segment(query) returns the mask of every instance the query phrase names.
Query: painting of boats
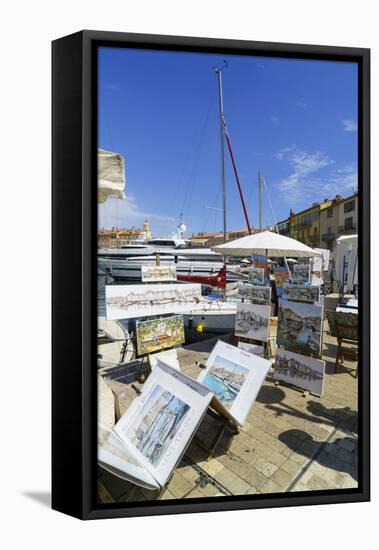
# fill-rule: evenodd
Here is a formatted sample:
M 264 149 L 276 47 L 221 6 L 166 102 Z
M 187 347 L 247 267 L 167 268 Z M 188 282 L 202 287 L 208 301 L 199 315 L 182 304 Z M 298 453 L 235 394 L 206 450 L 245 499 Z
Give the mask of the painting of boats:
M 264 269 L 262 268 L 250 268 L 248 271 L 249 282 L 252 284 L 257 285 L 263 285 L 264 281 Z
M 310 264 L 295 264 L 293 268 L 292 277 L 293 284 L 294 283 L 302 283 L 302 284 L 311 282 L 310 281 L 310 272 L 311 268 Z
M 216 355 L 212 365 L 208 370 L 205 377 L 201 383 L 214 392 L 217 397 L 226 408 L 230 408 L 233 404 L 239 393 L 249 373 L 248 369 L 239 364 L 219 355 Z
M 320 285 L 315 285 L 286 284 L 282 287 L 284 291 L 283 298 L 287 300 L 301 302 L 312 303 L 319 302 L 320 298 Z
M 195 309 L 200 304 L 201 298 L 201 285 L 196 283 L 190 284 L 169 284 L 129 285 L 105 285 L 106 309 L 106 318 L 111 320 L 137 317 L 141 317 L 171 313 L 179 313 Z
M 152 390 L 148 398 L 131 425 L 128 429 L 125 435 L 146 459 L 155 467 L 159 464 L 177 433 L 186 415 L 190 409 L 190 406 L 170 392 L 157 384 Z
M 175 281 L 177 278 L 176 269 L 176 265 L 161 265 L 157 266 L 143 265 L 141 267 L 141 278 L 142 282 L 152 282 Z
M 253 344 L 246 342 L 242 341 L 238 341 L 238 348 L 242 349 L 252 354 L 257 355 L 263 357 L 264 355 L 264 350 L 263 345 Z
M 183 315 L 175 315 L 169 317 L 144 321 L 137 321 L 136 326 L 137 347 L 139 355 L 144 355 L 152 353 L 184 343 L 185 339 Z
M 236 336 L 239 336 L 260 341 L 267 341 L 268 337 L 269 329 L 270 312 L 271 306 L 241 303 L 237 307 L 235 330 Z
M 277 337 L 277 342 L 278 346 L 283 346 L 288 350 L 311 356 L 320 356 L 321 352 L 322 325 L 323 313 L 323 306 L 316 304 L 310 304 L 290 301 L 282 299 L 279 302 Z
M 325 371 L 325 361 L 320 360 L 304 356 L 282 349 L 278 349 L 275 357 L 274 370 L 274 378 L 278 380 L 282 380 L 317 395 L 322 396 L 323 392 L 323 388 Z
M 249 300 L 251 303 L 256 304 L 269 305 L 271 302 L 271 287 L 267 286 L 259 285 L 254 285 L 246 283 L 240 283 L 238 286 L 238 292 L 239 296 L 245 300 Z

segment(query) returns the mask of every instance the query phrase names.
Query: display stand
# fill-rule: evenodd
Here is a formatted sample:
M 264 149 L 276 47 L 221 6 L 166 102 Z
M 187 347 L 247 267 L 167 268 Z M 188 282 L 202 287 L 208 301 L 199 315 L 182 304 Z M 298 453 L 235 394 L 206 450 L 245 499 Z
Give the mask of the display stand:
M 227 429 L 231 430 L 233 436 L 239 434 L 239 428 L 237 424 L 229 417 L 223 414 L 221 409 L 217 411 L 211 408 L 212 404 L 208 409 L 206 413 L 219 421 L 220 425 L 210 446 L 207 446 L 195 433 L 194 440 L 199 446 L 208 453 L 207 461 L 211 460 L 216 449 L 222 437 Z
M 301 396 L 305 398 L 310 396 L 311 395 L 316 397 L 320 397 L 318 395 L 313 393 L 308 390 L 304 390 L 296 386 L 284 381 L 275 379 L 274 382 L 274 386 L 276 387 L 281 386 L 288 387 L 297 391 L 303 395 Z

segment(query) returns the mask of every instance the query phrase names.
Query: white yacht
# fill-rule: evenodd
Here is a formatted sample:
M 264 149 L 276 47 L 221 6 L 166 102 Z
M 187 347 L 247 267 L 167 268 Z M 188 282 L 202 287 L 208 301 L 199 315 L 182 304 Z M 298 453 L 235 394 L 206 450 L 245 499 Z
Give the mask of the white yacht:
M 161 265 L 175 265 L 177 274 L 182 275 L 208 276 L 217 274 L 223 266 L 223 257 L 209 249 L 203 248 L 191 248 L 184 239 L 170 238 L 166 239 L 151 239 L 143 243 L 131 244 L 120 248 L 98 249 L 98 265 L 101 270 L 117 279 L 141 280 L 141 265 L 156 265 L 158 255 Z

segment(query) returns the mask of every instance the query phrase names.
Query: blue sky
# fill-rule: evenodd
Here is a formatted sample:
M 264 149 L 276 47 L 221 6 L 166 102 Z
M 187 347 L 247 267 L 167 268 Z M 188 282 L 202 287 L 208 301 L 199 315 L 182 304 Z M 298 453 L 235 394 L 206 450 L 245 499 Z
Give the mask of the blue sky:
M 287 218 L 291 206 L 295 212 L 325 198 L 339 194 L 347 196 L 357 188 L 357 66 L 351 63 L 255 57 L 230 56 L 107 48 L 101 48 L 99 54 L 99 147 L 123 154 L 126 164 L 126 201 L 110 199 L 99 208 L 99 226 L 140 227 L 147 218 L 155 236 L 166 236 L 175 230 L 181 211 L 189 234 L 201 231 L 218 231 L 222 229 L 220 181 L 220 140 L 217 79 L 212 68 L 227 60 L 228 66 L 223 72 L 224 107 L 226 121 L 252 226 L 258 226 L 258 170 L 263 172 L 277 220 Z M 227 210 L 228 230 L 246 227 L 230 159 L 226 151 Z M 263 224 L 273 224 L 273 219 L 267 197 L 263 198 Z

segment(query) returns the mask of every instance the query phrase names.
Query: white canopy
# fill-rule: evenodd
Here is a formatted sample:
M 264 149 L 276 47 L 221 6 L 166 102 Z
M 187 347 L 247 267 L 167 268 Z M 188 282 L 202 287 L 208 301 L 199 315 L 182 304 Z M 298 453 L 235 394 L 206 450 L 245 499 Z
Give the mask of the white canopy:
M 295 257 L 311 257 L 320 256 L 321 254 L 304 244 L 294 239 L 269 231 L 264 231 L 213 247 L 212 250 L 222 255 L 235 256 L 250 256 L 253 254 L 264 254 L 270 257 L 284 257 L 288 256 Z
M 98 149 L 98 203 L 102 203 L 106 201 L 108 197 L 121 199 L 125 199 L 124 189 L 125 185 L 125 163 L 122 155 L 101 149 Z

